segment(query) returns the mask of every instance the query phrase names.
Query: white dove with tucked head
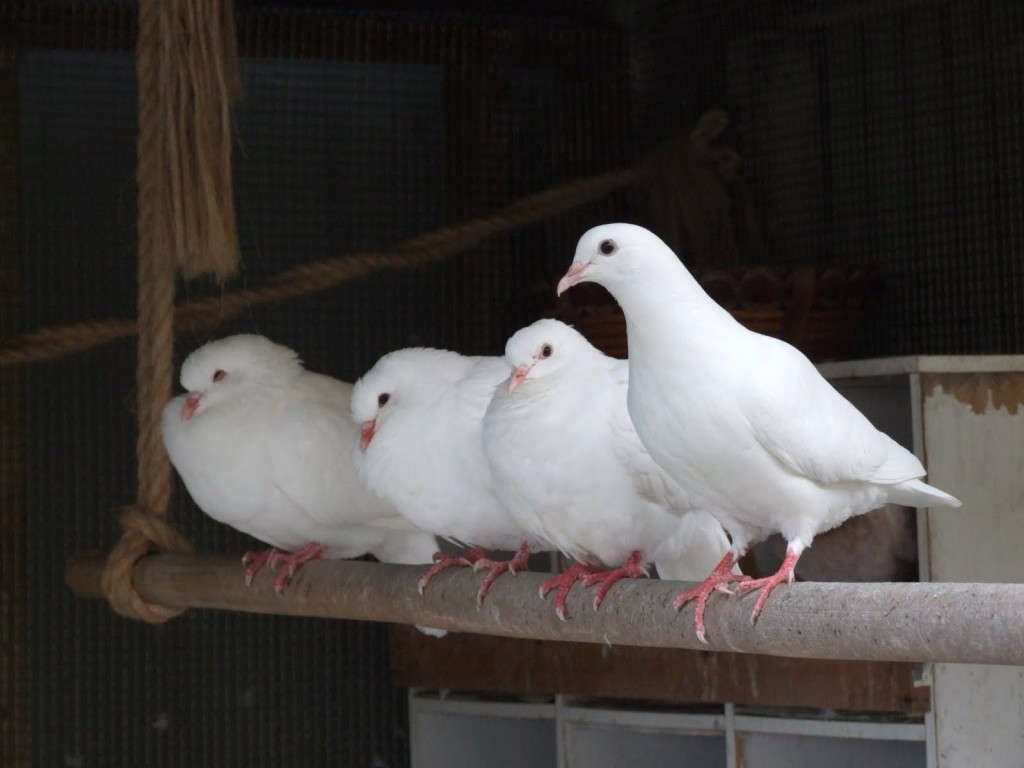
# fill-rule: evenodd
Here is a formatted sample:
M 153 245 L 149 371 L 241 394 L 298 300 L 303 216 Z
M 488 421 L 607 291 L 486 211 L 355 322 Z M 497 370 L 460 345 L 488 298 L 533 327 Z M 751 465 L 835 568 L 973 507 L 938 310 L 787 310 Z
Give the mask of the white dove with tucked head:
M 370 553 L 385 561 L 412 564 L 429 562 L 437 541 L 416 528 L 361 484 L 352 465 L 351 450 L 359 432 L 350 415 L 351 385 L 304 369 L 295 352 L 261 336 L 242 334 L 213 341 L 194 351 L 182 365 L 181 382 L 188 393 L 171 399 L 163 411 L 163 435 L 168 454 L 193 499 L 207 515 L 271 545 L 272 551 L 248 553 L 247 581 L 267 562 L 287 565 L 275 584 L 280 592 L 297 566 L 314 557 L 348 558 Z
M 577 577 L 589 584 L 602 583 L 593 602 L 597 608 L 610 587 L 620 578 L 646 575 L 642 564 L 655 560 L 664 578 L 700 580 L 730 548 L 720 523 L 706 513 L 694 509 L 680 487 L 651 459 L 637 436 L 627 411 L 628 363 L 605 356 L 574 329 L 557 320 L 544 319 L 519 331 L 508 340 L 505 359 L 513 369 L 506 386 L 498 388 L 484 418 L 483 443 L 494 477 L 495 489 L 517 522 L 533 536 L 546 539 L 581 564 L 544 585 L 549 588 L 559 587 L 555 609 L 563 619 L 565 598 Z M 597 566 L 612 567 L 609 571 L 593 571 Z
M 955 498 L 919 480 L 926 473 L 918 458 L 876 428 L 820 375 L 804 355 L 787 343 L 747 330 L 707 295 L 675 255 L 656 235 L 633 224 L 608 224 L 587 231 L 579 241 L 572 265 L 557 287 L 559 293 L 580 282 L 593 281 L 607 288 L 625 313 L 630 358 L 629 411 L 641 440 L 654 459 L 704 508 L 719 519 L 732 538 L 732 550 L 698 588 L 680 596 L 679 604 L 697 598 L 696 628 L 703 637 L 703 607 L 711 591 L 732 580 L 731 566 L 752 544 L 772 532 L 780 532 L 787 541 L 787 555 L 777 575 L 739 584 L 740 589 L 762 588 L 751 617 L 755 619 L 771 591 L 782 582 L 792 580 L 795 563 L 816 534 L 889 502 L 911 506 L 960 506 Z
M 426 348 L 407 348 L 384 355 L 354 386 L 351 415 L 360 426 L 361 438 L 354 455 L 357 471 L 367 486 L 419 528 L 475 548 L 462 559 L 436 554 L 436 565 L 421 578 L 420 591 L 440 569 L 461 562 L 492 569 L 477 598 L 481 600 L 495 577 L 505 570 L 525 569 L 529 548 L 528 537 L 494 494 L 490 469 L 481 446 L 482 418 L 496 386 L 508 377 L 509 368 L 501 358 L 467 357 L 451 351 Z M 487 549 L 520 550 L 515 560 L 497 563 L 482 557 Z

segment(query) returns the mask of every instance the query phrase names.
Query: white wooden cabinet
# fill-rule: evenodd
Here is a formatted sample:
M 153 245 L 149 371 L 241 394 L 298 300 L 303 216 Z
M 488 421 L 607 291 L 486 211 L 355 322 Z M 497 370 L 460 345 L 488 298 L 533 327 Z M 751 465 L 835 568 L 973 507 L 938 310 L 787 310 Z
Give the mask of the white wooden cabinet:
M 872 383 L 909 392 L 914 449 L 926 464 L 930 481 L 959 497 L 964 504 L 959 510 L 924 510 L 919 516 L 919 545 L 923 580 L 958 582 L 1024 582 L 1024 356 L 935 356 L 830 364 L 821 368 L 842 389 Z M 940 664 L 931 669 L 934 758 L 931 764 L 941 768 L 967 768 L 971 766 L 1024 766 L 1024 667 Z M 979 625 L 979 634 L 991 631 Z
M 801 766 L 963 768 L 978 766 L 1024 766 L 1024 668 L 944 664 L 921 669 L 922 684 L 931 685 L 932 712 L 900 722 L 886 716 L 868 717 L 836 713 L 748 712 L 729 703 L 699 711 L 556 695 L 543 702 L 494 701 L 415 690 L 410 693 L 413 768 L 483 764 L 512 768 L 550 766 L 569 768 L 699 766 L 703 768 L 797 768 Z M 984 582 L 1024 581 L 1024 356 L 941 357 L 929 356 L 823 364 L 820 370 L 876 424 L 922 457 L 931 482 L 963 500 L 959 510 L 920 510 L 918 520 L 921 580 Z
M 500 701 L 468 696 L 449 696 L 412 690 L 409 699 L 411 766 L 464 766 L 489 765 L 498 768 L 554 768 L 557 764 L 557 743 L 555 723 L 555 707 L 554 702 Z
M 882 722 L 815 717 L 799 718 L 744 714 L 731 704 L 697 712 L 629 702 L 590 701 L 556 694 L 548 703 L 493 701 L 468 695 L 445 696 L 435 691 L 411 691 L 412 768 L 486 764 L 503 768 L 792 768 L 826 766 L 830 768 L 902 768 L 927 765 L 926 717 L 917 722 Z

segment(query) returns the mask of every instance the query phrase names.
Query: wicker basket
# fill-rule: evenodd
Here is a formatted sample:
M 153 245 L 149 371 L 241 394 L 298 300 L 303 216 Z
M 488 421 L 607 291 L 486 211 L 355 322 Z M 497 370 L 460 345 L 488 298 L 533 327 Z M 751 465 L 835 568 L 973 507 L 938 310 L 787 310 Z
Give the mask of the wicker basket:
M 702 286 L 744 326 L 754 331 L 786 340 L 816 362 L 848 358 L 861 326 L 881 297 L 882 282 L 876 269 L 869 267 L 759 267 L 704 271 L 696 276 Z M 605 354 L 621 358 L 628 356 L 624 316 L 614 300 L 603 290 L 583 293 L 577 303 L 561 302 L 554 313 L 561 319 L 572 324 Z

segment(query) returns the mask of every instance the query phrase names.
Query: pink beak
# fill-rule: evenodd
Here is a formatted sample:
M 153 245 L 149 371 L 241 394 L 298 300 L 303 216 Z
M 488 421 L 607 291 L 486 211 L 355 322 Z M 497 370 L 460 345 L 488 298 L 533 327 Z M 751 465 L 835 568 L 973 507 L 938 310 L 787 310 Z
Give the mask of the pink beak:
M 514 369 L 510 377 L 508 385 L 508 392 L 511 393 L 523 383 L 527 379 L 533 365 L 524 365 L 519 366 Z
M 187 421 L 193 417 L 200 404 L 202 398 L 202 394 L 197 392 L 190 392 L 187 396 L 184 404 L 181 410 L 180 417 L 182 421 Z
M 360 442 L 359 444 L 360 450 L 364 452 L 373 438 L 375 433 L 375 419 L 361 423 L 360 432 Z
M 577 284 L 583 281 L 584 274 L 590 265 L 589 263 L 578 262 L 573 264 L 559 282 L 556 289 L 556 295 L 560 296 L 565 291 Z

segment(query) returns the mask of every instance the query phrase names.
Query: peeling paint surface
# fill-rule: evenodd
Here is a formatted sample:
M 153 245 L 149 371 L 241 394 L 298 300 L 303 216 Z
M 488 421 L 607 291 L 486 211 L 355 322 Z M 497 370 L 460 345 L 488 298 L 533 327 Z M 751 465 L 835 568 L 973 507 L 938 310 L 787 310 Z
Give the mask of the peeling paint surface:
M 962 404 L 969 406 L 974 413 L 979 415 L 994 410 L 1004 410 L 1011 415 L 1016 415 L 1024 399 L 1024 376 L 1018 373 L 993 372 L 987 373 L 953 374 L 922 374 L 922 389 L 927 399 L 943 394 L 950 395 Z
M 921 374 L 925 440 L 930 481 L 961 498 L 964 506 L 958 510 L 930 510 L 928 526 L 931 575 L 937 581 L 1024 582 L 1024 408 L 1024 374 L 1012 372 L 982 372 Z M 937 663 L 934 670 L 934 702 L 937 768 L 970 768 L 974 766 L 1024 766 L 1024 668 Z M 976 636 L 981 640 L 994 629 L 979 623 Z

